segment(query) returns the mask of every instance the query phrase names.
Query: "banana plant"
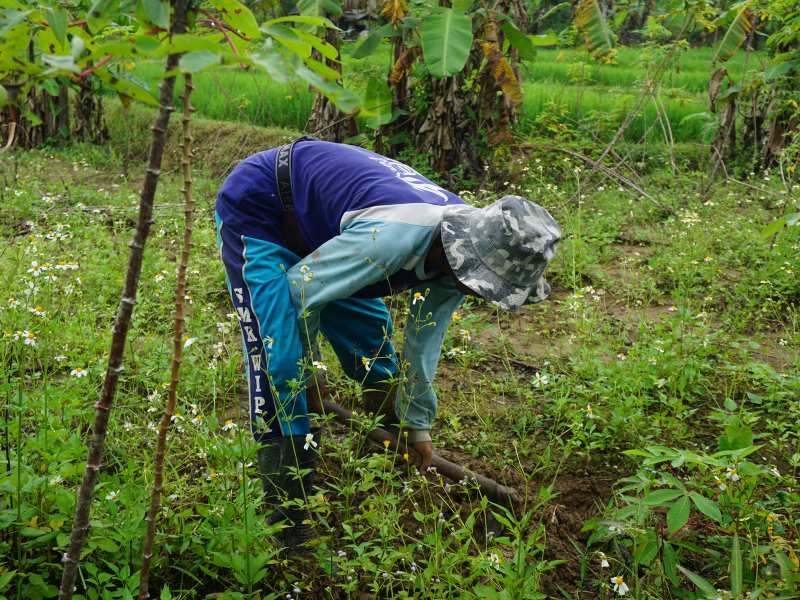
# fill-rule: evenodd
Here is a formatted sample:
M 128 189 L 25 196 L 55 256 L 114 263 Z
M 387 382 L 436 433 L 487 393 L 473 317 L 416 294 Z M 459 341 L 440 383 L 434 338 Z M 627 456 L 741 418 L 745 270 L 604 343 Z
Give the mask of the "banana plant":
M 393 54 L 386 85 L 371 81 L 367 87 L 366 106 L 385 107 L 380 117 L 366 123 L 380 132 L 376 143 L 389 139 L 389 152 L 399 150 L 397 140 L 407 140 L 417 147 L 431 148 L 430 164 L 441 172 L 458 165 L 481 173 L 486 149 L 511 139 L 511 127 L 522 103 L 522 89 L 519 70 L 521 61 L 534 61 L 537 46 L 556 46 L 560 40 L 555 34 L 529 35 L 526 30 L 528 19 L 522 0 L 455 0 L 444 7 L 444 2 L 407 3 L 403 0 L 385 0 L 381 8 L 387 23 L 375 29 L 357 44 L 351 54 L 358 60 L 376 51 L 384 40 L 392 41 Z M 613 58 L 612 35 L 600 5 L 594 0 L 581 0 L 576 8 L 575 22 L 593 56 L 607 60 Z
M 720 17 L 720 22 L 732 14 L 733 18 L 718 47 L 712 62 L 714 64 L 725 62 L 735 55 L 745 42 L 747 38 L 754 29 L 755 25 L 755 16 L 751 10 L 752 1 L 745 1 L 725 12 Z
M 800 129 L 797 124 L 800 82 L 800 14 L 791 0 L 772 0 L 765 2 L 745 0 L 719 13 L 714 25 L 720 27 L 727 26 L 713 58 L 709 99 L 711 111 L 719 114 L 719 125 L 713 148 L 715 157 L 712 175 L 709 179 L 709 186 L 725 158 L 736 155 L 736 117 L 739 112 L 747 112 L 743 122 L 743 132 L 740 139 L 756 149 L 754 155 L 758 156 L 752 168 L 767 167 L 780 160 L 784 163 L 789 174 L 793 175 L 800 164 Z M 746 75 L 747 80 L 735 82 L 724 65 L 756 34 L 765 36 L 770 61 L 762 70 Z
M 613 56 L 613 45 L 611 32 L 598 0 L 581 0 L 576 7 L 574 21 L 575 28 L 583 37 L 586 48 L 594 58 L 608 60 Z

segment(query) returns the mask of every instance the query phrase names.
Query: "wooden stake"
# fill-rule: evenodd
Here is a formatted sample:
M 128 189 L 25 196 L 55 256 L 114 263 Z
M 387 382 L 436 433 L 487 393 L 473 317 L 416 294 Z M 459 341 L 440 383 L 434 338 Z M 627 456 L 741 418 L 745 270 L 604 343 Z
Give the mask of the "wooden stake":
M 61 558 L 64 565 L 58 600 L 70 600 L 73 596 L 80 554 L 89 530 L 89 518 L 94 487 L 101 464 L 110 410 L 112 406 L 120 373 L 123 369 L 122 362 L 127 335 L 136 298 L 145 245 L 152 221 L 153 203 L 160 173 L 166 137 L 166 131 L 172 109 L 172 97 L 175 79 L 174 75 L 164 79 L 160 88 L 160 108 L 152 129 L 153 133 L 148 166 L 141 192 L 136 232 L 131 243 L 126 278 L 114 325 L 106 373 L 100 397 L 95 404 L 95 416 L 84 475 L 78 493 L 76 511 L 68 549 Z M 188 0 L 175 0 L 171 33 L 183 33 L 186 28 L 186 16 Z M 177 68 L 180 55 L 171 53 L 166 59 L 166 73 L 172 72 Z
M 184 181 L 183 191 L 185 216 L 182 251 L 177 274 L 173 347 L 173 356 L 167 402 L 160 424 L 154 461 L 154 481 L 147 518 L 147 530 L 144 538 L 140 574 L 139 600 L 146 600 L 149 596 L 148 582 L 156 525 L 157 515 L 163 490 L 163 476 L 168 428 L 174 413 L 184 346 L 183 337 L 185 317 L 186 276 L 191 244 L 191 240 L 194 212 L 194 205 L 192 197 L 192 177 L 191 172 L 192 140 L 190 126 L 192 109 L 190 105 L 190 98 L 193 87 L 191 74 L 186 74 L 183 101 L 182 126 L 182 157 L 181 162 Z

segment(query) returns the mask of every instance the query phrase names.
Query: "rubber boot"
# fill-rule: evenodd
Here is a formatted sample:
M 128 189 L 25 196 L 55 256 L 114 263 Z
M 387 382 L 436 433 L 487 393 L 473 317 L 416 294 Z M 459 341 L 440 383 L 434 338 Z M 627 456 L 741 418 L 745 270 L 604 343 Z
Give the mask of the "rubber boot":
M 276 536 L 282 545 L 291 550 L 299 549 L 311 538 L 312 528 L 306 521 L 309 517 L 308 511 L 301 504 L 305 505 L 307 497 L 311 495 L 317 456 L 317 449 L 320 442 L 320 429 L 315 429 L 312 433 L 315 445 L 307 443 L 305 435 L 286 437 L 269 441 L 258 450 L 258 458 L 259 470 L 264 488 L 265 504 L 274 509 L 269 520 L 270 524 L 285 521 L 285 526 Z M 304 473 L 298 477 L 297 469 Z

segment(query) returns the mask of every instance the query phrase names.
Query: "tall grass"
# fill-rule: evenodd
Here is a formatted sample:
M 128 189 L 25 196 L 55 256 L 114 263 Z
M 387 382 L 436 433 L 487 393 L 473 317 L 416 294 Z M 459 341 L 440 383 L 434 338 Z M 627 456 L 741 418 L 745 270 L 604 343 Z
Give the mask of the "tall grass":
M 518 128 L 521 133 L 529 133 L 540 127 L 541 118 L 557 116 L 572 125 L 590 119 L 596 126 L 597 134 L 602 137 L 606 130 L 614 130 L 632 107 L 647 73 L 644 49 L 621 47 L 614 65 L 604 65 L 593 61 L 583 49 L 539 49 L 535 60 L 527 62 L 523 68 L 524 104 Z M 302 131 L 313 103 L 314 94 L 305 85 L 277 83 L 262 73 L 233 66 L 225 66 L 197 74 L 194 104 L 200 114 L 211 119 L 247 122 L 262 126 L 278 126 Z M 697 141 L 702 135 L 703 119 L 684 119 L 707 110 L 706 92 L 714 52 L 714 48 L 693 48 L 679 55 L 674 68 L 663 78 L 660 95 L 675 141 Z M 389 61 L 389 46 L 385 45 L 368 59 L 356 60 L 348 55 L 349 47 L 345 47 L 344 70 L 348 85 L 357 90 L 363 89 L 368 78 L 385 74 Z M 626 131 L 625 139 L 638 142 L 649 128 L 648 141 L 663 139 L 660 126 L 650 128 L 658 116 L 654 105 L 651 101 Z M 747 68 L 758 68 L 764 62 L 764 54 L 756 53 L 748 57 L 738 54 L 725 65 L 736 80 Z M 156 88 L 157 65 L 142 63 L 135 68 L 134 75 Z M 176 98 L 183 90 L 177 85 Z
M 555 120 L 572 127 L 582 123 L 589 126 L 599 138 L 605 139 L 616 129 L 629 111 L 633 109 L 637 99 L 637 88 L 565 85 L 559 82 L 534 82 L 524 84 L 523 108 L 518 127 L 523 134 L 546 127 L 546 123 L 539 122 Z M 697 141 L 702 134 L 702 121 L 690 119 L 684 122 L 685 117 L 707 110 L 702 97 L 684 93 L 674 93 L 669 95 L 662 94 L 662 101 L 676 141 Z M 634 119 L 626 131 L 625 138 L 630 141 L 640 141 L 649 128 L 648 141 L 663 139 L 660 127 L 651 127 L 657 119 L 656 107 L 651 101 L 645 107 L 641 115 Z
M 600 64 L 593 60 L 584 49 L 547 49 L 538 51 L 536 59 L 525 64 L 525 80 L 529 82 L 547 81 L 568 84 L 573 83 L 579 74 L 595 85 L 614 86 L 635 86 L 642 82 L 647 72 L 646 51 L 640 48 L 619 47 L 614 65 Z M 712 60 L 715 52 L 714 48 L 693 48 L 677 56 L 675 67 L 665 75 L 662 87 L 681 89 L 688 92 L 705 94 L 712 68 Z M 744 72 L 746 59 L 743 53 L 738 53 L 725 66 L 736 80 Z M 756 52 L 749 57 L 749 68 L 760 65 L 764 60 L 765 54 Z
M 262 72 L 251 70 L 243 70 L 237 66 L 222 66 L 194 74 L 195 90 L 192 101 L 199 114 L 211 119 L 248 122 L 263 126 L 278 126 L 299 130 L 303 129 L 313 103 L 314 94 L 301 84 L 286 84 L 275 82 Z M 155 81 L 158 65 L 142 62 L 135 68 L 134 75 L 149 83 Z M 183 94 L 182 84 L 176 85 L 175 98 Z

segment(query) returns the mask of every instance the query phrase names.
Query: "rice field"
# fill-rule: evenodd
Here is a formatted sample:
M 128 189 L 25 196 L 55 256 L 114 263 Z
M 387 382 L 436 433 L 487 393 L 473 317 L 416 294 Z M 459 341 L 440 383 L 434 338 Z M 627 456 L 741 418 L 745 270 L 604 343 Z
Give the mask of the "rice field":
M 619 48 L 615 64 L 598 64 L 582 49 L 545 49 L 538 52 L 535 60 L 526 62 L 522 68 L 524 99 L 517 130 L 523 134 L 545 131 L 549 122 L 555 121 L 576 128 L 582 125 L 601 138 L 612 135 L 626 114 L 635 106 L 652 58 L 646 49 Z M 301 83 L 286 84 L 275 82 L 262 73 L 243 69 L 234 65 L 204 71 L 195 76 L 194 102 L 199 113 L 208 118 L 303 130 L 313 103 L 314 93 Z M 707 109 L 706 89 L 714 54 L 714 48 L 693 48 L 682 53 L 662 80 L 657 97 L 646 100 L 642 114 L 632 122 L 626 133 L 627 140 L 657 142 L 665 140 L 666 124 L 658 122 L 658 113 L 666 115 L 674 142 L 702 141 L 705 121 L 702 115 Z M 348 55 L 350 47 L 345 47 L 344 70 L 347 83 L 355 90 L 362 90 L 369 76 L 385 73 L 389 65 L 388 44 L 382 50 L 365 59 L 357 60 Z M 747 56 L 739 54 L 726 65 L 734 78 L 738 78 L 748 69 L 763 68 L 764 55 L 756 53 Z M 133 75 L 156 88 L 159 65 L 144 63 L 136 66 Z M 176 94 L 182 93 L 179 85 Z

